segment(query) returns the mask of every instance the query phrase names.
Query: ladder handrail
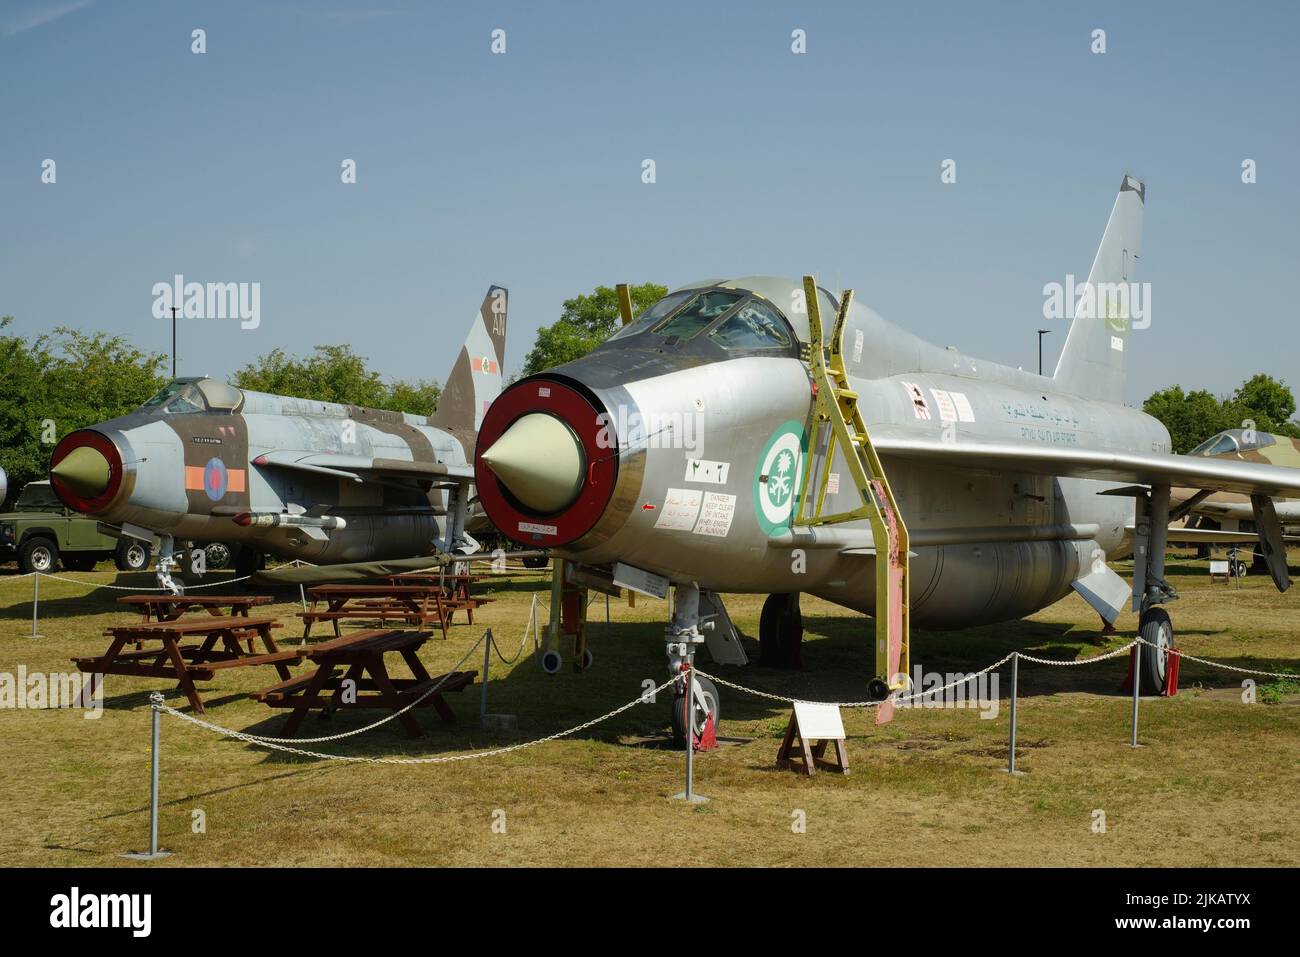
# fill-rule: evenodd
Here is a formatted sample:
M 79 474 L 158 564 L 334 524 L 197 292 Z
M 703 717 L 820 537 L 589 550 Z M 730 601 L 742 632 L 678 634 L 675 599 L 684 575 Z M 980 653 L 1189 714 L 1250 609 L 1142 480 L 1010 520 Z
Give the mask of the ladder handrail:
M 854 291 L 843 290 L 829 345 L 824 340 L 816 283 L 810 275 L 802 279 L 810 333 L 809 364 L 814 391 L 801 493 L 792 524 L 807 527 L 868 519 L 876 546 L 876 675 L 894 690 L 904 686 L 910 668 L 909 613 L 909 534 L 884 470 L 864 422 L 843 361 L 843 335 Z M 862 503 L 857 508 L 826 515 L 824 509 L 827 488 L 837 446 L 844 449 L 844 458 Z M 815 504 L 810 502 L 809 493 L 814 471 L 818 472 Z M 880 718 L 888 721 L 893 707 L 881 707 Z M 824 440 L 825 451 L 818 451 Z

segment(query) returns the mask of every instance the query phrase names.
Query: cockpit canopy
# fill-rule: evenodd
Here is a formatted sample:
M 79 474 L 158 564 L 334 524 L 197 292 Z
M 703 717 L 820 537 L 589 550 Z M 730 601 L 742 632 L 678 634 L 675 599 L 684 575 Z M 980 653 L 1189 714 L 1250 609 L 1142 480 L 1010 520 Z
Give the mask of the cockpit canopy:
M 1277 440 L 1269 433 L 1243 429 L 1233 429 L 1223 431 L 1207 439 L 1189 452 L 1191 456 L 1212 457 L 1265 448 L 1275 445 Z
M 227 413 L 237 413 L 244 403 L 243 393 L 238 389 L 224 382 L 207 378 L 177 378 L 143 404 L 143 409 L 156 409 L 167 415 L 204 412 Z
M 763 297 L 749 290 L 716 287 L 678 290 L 659 300 L 639 317 L 616 333 L 609 341 L 622 340 L 645 335 L 649 344 L 667 346 L 698 340 L 708 342 L 730 353 L 787 353 L 796 345 L 793 331 L 783 315 Z

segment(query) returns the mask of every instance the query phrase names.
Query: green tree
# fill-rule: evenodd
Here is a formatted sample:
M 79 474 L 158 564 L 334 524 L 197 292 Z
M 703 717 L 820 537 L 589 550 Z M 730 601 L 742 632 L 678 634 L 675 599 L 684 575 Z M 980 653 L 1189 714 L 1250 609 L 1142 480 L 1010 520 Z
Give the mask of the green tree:
M 1296 410 L 1296 401 L 1290 389 L 1281 381 L 1261 373 L 1250 378 L 1239 387 L 1225 404 L 1225 409 L 1241 413 L 1236 425 L 1247 419 L 1252 419 L 1256 424 L 1256 430 L 1300 438 L 1300 426 L 1291 420 Z
M 1153 393 L 1143 404 L 1144 411 L 1160 420 L 1170 432 L 1173 452 L 1186 453 L 1214 434 L 1229 429 L 1240 428 L 1249 420 L 1260 431 L 1300 437 L 1300 425 L 1290 420 L 1296 409 L 1294 397 L 1285 384 L 1264 374 L 1258 374 L 1249 379 L 1231 395 L 1221 400 L 1206 390 L 1185 391 L 1178 384 Z
M 123 338 L 100 333 L 90 334 L 64 327 L 31 339 L 4 331 L 14 322 L 11 316 L 0 318 L 0 461 L 10 478 L 11 491 L 16 493 L 25 483 L 46 477 L 52 445 L 71 431 L 133 411 L 165 384 L 166 357 L 132 348 Z
M 233 383 L 241 388 L 280 395 L 404 412 L 419 415 L 431 415 L 436 406 L 441 387 L 433 380 L 410 382 L 399 380 L 387 385 L 378 372 L 370 369 L 365 358 L 354 353 L 349 345 L 315 346 L 312 355 L 302 358 L 291 356 L 280 349 L 276 349 L 238 370 Z
M 584 356 L 620 328 L 621 322 L 615 288 L 599 285 L 592 294 L 578 296 L 564 302 L 561 316 L 554 324 L 538 329 L 535 344 L 525 359 L 524 375 L 530 375 Z M 667 293 L 667 287 L 652 283 L 630 287 L 634 315 L 639 314 Z

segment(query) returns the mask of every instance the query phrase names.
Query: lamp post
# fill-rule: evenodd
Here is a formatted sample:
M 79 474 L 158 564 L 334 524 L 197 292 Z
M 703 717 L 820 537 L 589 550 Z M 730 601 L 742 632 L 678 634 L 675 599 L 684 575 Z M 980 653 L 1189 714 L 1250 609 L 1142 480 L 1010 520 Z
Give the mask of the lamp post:
M 172 378 L 176 379 L 177 368 L 176 345 L 176 327 L 177 307 L 172 306 L 170 310 L 172 314 Z M 1040 346 L 1040 373 L 1041 371 L 1041 344 Z
M 1038 341 L 1038 374 L 1043 375 L 1043 363 L 1042 346 L 1043 336 L 1052 332 L 1048 329 L 1037 329 Z

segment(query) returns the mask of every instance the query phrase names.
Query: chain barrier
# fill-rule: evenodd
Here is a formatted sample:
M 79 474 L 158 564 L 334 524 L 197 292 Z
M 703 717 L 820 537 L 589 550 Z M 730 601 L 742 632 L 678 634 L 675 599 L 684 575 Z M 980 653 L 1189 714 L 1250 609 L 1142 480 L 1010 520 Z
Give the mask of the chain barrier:
M 99 588 L 137 592 L 168 592 L 169 589 L 158 587 L 150 588 L 142 586 L 124 586 L 70 578 L 43 572 L 34 572 L 11 577 L 15 578 L 39 576 L 43 578 L 74 584 L 87 585 Z M 184 588 L 191 589 L 209 588 L 248 580 L 253 576 L 243 576 L 214 582 L 194 584 L 185 584 Z
M 1042 658 L 1021 652 L 1013 652 L 978 672 L 967 674 L 961 678 L 941 687 L 894 698 L 894 704 L 902 704 L 934 696 L 975 679 L 1000 667 L 1016 657 L 1039 665 L 1073 667 L 1093 664 L 1123 656 L 1140 643 L 1156 650 L 1161 650 L 1157 645 L 1142 638 L 1136 638 L 1121 647 L 1109 652 L 1083 659 L 1067 660 Z M 791 705 L 798 703 L 818 704 L 850 709 L 877 707 L 884 701 L 821 702 L 779 695 L 741 685 L 716 676 L 697 667 L 695 673 L 725 687 L 755 696 Z M 1268 671 L 1238 667 L 1193 656 L 1179 650 L 1165 648 L 1167 653 L 1208 666 L 1235 672 L 1275 678 L 1300 680 L 1300 674 Z
M 641 692 L 636 698 L 605 714 L 565 730 L 540 738 L 514 745 L 482 751 L 460 754 L 418 758 L 375 758 L 366 756 L 327 754 L 281 744 L 277 741 L 294 739 L 268 739 L 221 727 L 156 701 L 151 706 L 156 710 L 171 715 L 210 731 L 268 749 L 314 758 L 355 763 L 401 765 L 443 764 L 482 758 L 510 753 L 569 736 L 608 720 L 652 698 L 661 691 L 682 679 L 684 675 L 678 673 L 650 692 Z M 312 743 L 315 739 L 295 739 L 302 743 Z

